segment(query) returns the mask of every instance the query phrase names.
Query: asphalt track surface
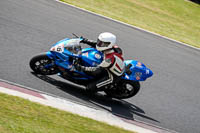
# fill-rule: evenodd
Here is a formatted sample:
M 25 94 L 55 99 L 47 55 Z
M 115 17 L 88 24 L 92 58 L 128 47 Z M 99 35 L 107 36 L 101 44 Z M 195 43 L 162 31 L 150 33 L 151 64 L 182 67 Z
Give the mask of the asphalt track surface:
M 200 51 L 188 47 L 143 31 L 109 20 L 51 0 L 0 0 L 0 78 L 6 80 L 59 96 L 90 106 L 110 111 L 114 114 L 126 117 L 131 119 L 135 119 L 180 132 L 187 133 L 200 133 L 200 104 L 199 100 L 200 90 Z M 141 90 L 135 97 L 125 100 L 114 100 L 108 99 L 100 95 L 92 96 L 87 95 L 82 91 L 76 87 L 62 81 L 56 76 L 47 77 L 34 75 L 29 67 L 29 60 L 36 54 L 49 50 L 52 44 L 66 37 L 72 37 L 71 33 L 75 33 L 94 40 L 102 31 L 109 31 L 115 33 L 118 38 L 118 44 L 123 50 L 125 55 L 125 59 L 133 59 L 141 61 L 154 71 L 154 76 L 146 81 L 141 83 Z

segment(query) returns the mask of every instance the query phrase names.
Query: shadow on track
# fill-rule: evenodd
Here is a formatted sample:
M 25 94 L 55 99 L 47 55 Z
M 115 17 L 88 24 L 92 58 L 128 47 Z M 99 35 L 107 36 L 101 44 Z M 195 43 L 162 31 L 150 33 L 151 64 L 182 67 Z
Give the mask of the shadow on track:
M 33 75 L 48 83 L 49 83 L 55 86 L 59 89 L 74 96 L 87 102 L 89 102 L 96 106 L 108 111 L 115 115 L 126 119 L 133 120 L 134 120 L 134 115 L 140 116 L 141 117 L 155 122 L 160 123 L 160 122 L 152 118 L 147 116 L 143 110 L 135 105 L 132 104 L 123 100 L 113 99 L 109 98 L 104 95 L 100 93 L 92 94 L 87 92 L 83 90 L 79 87 L 69 83 L 58 80 L 49 76 L 39 75 L 36 74 L 32 72 Z

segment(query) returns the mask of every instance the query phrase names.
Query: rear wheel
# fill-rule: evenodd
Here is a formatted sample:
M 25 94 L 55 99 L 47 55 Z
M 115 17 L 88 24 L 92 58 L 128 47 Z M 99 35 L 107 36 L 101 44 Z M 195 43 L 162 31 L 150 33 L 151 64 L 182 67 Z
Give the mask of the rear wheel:
M 140 83 L 137 81 L 121 80 L 117 85 L 116 87 L 112 89 L 113 88 L 106 90 L 105 89 L 105 93 L 107 94 L 107 96 L 119 99 L 124 99 L 132 97 L 136 95 L 140 89 Z
M 38 74 L 47 75 L 52 75 L 58 73 L 58 71 L 55 65 L 53 60 L 52 60 L 44 53 L 41 54 L 36 56 L 31 59 L 29 64 L 31 69 L 36 73 Z

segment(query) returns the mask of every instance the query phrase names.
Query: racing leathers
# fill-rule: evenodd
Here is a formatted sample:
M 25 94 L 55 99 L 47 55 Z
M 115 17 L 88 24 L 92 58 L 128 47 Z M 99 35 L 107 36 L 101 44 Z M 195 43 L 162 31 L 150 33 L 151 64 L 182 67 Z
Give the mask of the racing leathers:
M 104 90 L 105 86 L 112 83 L 116 78 L 120 76 L 124 73 L 125 67 L 122 51 L 117 45 L 114 45 L 113 47 L 104 51 L 100 51 L 104 54 L 104 57 L 102 63 L 95 67 L 91 67 L 81 66 L 80 64 L 76 64 L 76 68 L 85 72 L 100 73 L 101 73 L 102 77 L 95 81 L 88 84 L 86 87 L 87 90 L 95 91 L 99 91 Z M 90 40 L 84 38 L 81 42 L 89 45 L 94 48 L 96 48 L 96 46 L 97 42 Z

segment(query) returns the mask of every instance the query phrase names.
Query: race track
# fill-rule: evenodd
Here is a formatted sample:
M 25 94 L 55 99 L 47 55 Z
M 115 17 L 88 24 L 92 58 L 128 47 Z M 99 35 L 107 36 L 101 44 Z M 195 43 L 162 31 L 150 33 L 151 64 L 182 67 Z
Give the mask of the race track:
M 0 0 L 0 79 L 6 80 L 52 94 L 93 107 L 109 111 L 114 114 L 133 119 L 135 119 L 176 131 L 186 133 L 200 133 L 199 125 L 200 121 L 200 104 L 199 100 L 200 90 L 200 51 L 157 36 L 98 16 L 60 3 L 53 0 Z M 57 76 L 45 77 L 38 77 L 32 73 L 29 67 L 29 60 L 35 55 L 42 52 L 48 51 L 52 44 L 66 37 L 72 37 L 73 33 L 95 40 L 100 32 L 109 31 L 117 35 L 118 40 L 117 43 L 124 50 L 125 59 L 133 59 L 141 61 L 154 71 L 154 76 L 146 81 L 141 83 L 141 91 L 135 97 L 125 100 L 120 101 L 107 99 L 101 95 L 91 96 L 87 95 L 79 89 L 60 80 Z

